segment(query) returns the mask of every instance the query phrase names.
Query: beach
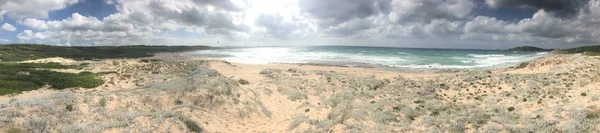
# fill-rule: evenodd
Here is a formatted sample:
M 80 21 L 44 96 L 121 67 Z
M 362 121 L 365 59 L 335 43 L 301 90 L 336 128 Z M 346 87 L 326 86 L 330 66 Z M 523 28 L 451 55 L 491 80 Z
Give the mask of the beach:
M 49 61 L 41 60 L 36 62 L 57 62 L 65 64 L 85 62 L 91 64 L 82 70 L 59 70 L 74 73 L 85 71 L 107 73 L 100 77 L 105 83 L 98 87 L 90 89 L 75 88 L 62 90 L 42 89 L 6 96 L 0 96 L 0 112 L 1 132 L 16 127 L 32 131 L 65 132 L 284 132 L 598 132 L 600 128 L 599 88 L 600 84 L 600 58 L 578 54 L 551 54 L 534 60 L 520 67 L 450 72 L 417 72 L 393 71 L 364 67 L 349 67 L 293 64 L 249 64 L 202 58 L 183 56 L 179 53 L 158 53 L 154 57 L 139 59 L 107 59 L 95 61 L 77 61 L 53 58 Z

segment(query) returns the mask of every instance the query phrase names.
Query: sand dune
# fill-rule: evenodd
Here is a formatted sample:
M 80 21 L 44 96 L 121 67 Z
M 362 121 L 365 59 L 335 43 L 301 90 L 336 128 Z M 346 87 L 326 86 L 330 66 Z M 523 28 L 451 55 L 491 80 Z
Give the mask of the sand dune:
M 37 90 L 14 96 L 0 96 L 0 131 L 21 130 L 28 132 L 234 132 L 442 132 L 597 132 L 600 128 L 599 90 L 600 60 L 594 57 L 560 54 L 548 56 L 529 63 L 525 68 L 449 73 L 414 73 L 387 71 L 363 68 L 279 64 L 275 65 L 253 65 L 184 57 L 169 52 L 152 57 L 163 61 L 144 63 L 137 59 L 93 61 L 85 70 L 95 72 L 115 72 L 101 76 L 106 84 L 93 89 L 74 89 L 58 91 Z

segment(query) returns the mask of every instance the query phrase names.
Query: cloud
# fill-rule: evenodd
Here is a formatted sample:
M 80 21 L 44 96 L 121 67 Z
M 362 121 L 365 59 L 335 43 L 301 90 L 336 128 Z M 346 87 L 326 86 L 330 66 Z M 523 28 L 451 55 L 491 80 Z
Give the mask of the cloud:
M 73 43 L 93 45 L 91 44 L 99 44 L 103 42 L 107 44 L 113 44 L 116 42 L 125 43 L 123 42 L 134 43 L 136 39 L 142 39 L 145 37 L 152 37 L 153 31 L 151 27 L 135 27 L 134 25 L 123 20 L 125 18 L 118 14 L 114 14 L 105 18 L 101 21 L 94 17 L 88 16 L 83 16 L 75 12 L 71 17 L 58 21 L 48 21 L 33 19 L 26 19 L 21 23 L 27 27 L 42 31 L 36 32 L 29 30 L 25 30 L 17 35 L 18 40 L 27 41 L 33 40 L 37 41 L 52 42 L 56 43 L 61 41 L 65 41 Z
M 204 6 L 208 5 L 225 10 L 232 11 L 240 11 L 244 10 L 244 9 L 243 5 L 248 4 L 241 1 L 240 4 L 237 4 L 229 0 L 193 0 L 193 2 L 200 6 Z
M 507 22 L 498 20 L 495 18 L 484 16 L 477 16 L 477 17 L 470 21 L 466 23 L 466 24 L 464 28 L 464 32 L 469 33 L 506 33 L 505 28 L 508 23 Z
M 4 14 L 11 18 L 15 19 L 30 18 L 48 18 L 48 12 L 50 11 L 63 9 L 70 5 L 80 2 L 77 0 L 0 0 L 0 16 L 2 16 Z M 0 17 L 1 22 L 3 17 Z
M 504 40 L 511 41 L 537 42 L 544 43 L 600 43 L 600 25 L 597 20 L 600 16 L 600 1 L 597 0 L 593 0 L 588 3 L 586 8 L 580 9 L 581 13 L 569 18 L 562 18 L 551 13 L 541 10 L 535 13 L 532 18 L 528 18 L 517 22 L 508 22 L 489 17 L 484 17 L 480 16 L 467 23 L 464 29 L 464 33 L 461 37 L 465 39 Z
M 23 40 L 44 40 L 48 38 L 47 35 L 45 35 L 41 33 L 34 33 L 33 31 L 29 30 L 24 30 L 23 32 L 18 34 L 17 37 L 18 39 Z
M 255 21 L 256 26 L 260 27 L 265 28 L 266 32 L 267 35 L 280 39 L 290 39 L 291 34 L 298 36 L 303 32 L 299 30 L 306 28 L 308 25 L 304 23 L 300 22 L 294 22 L 290 20 L 285 19 L 284 16 L 279 15 L 275 14 L 261 14 L 255 19 L 256 23 Z M 292 34 L 295 33 L 297 34 Z
M 478 16 L 476 0 L 306 0 L 290 1 L 268 0 L 113 0 L 109 1 L 118 8 L 118 12 L 103 18 L 99 18 L 73 13 L 70 17 L 60 20 L 51 20 L 33 15 L 17 15 L 24 18 L 15 21 L 28 29 L 16 35 L 18 40 L 40 43 L 84 45 L 125 45 L 142 44 L 183 45 L 187 44 L 200 45 L 278 45 L 327 45 L 344 43 L 350 45 L 406 46 L 410 45 L 417 46 L 459 47 L 462 43 L 476 46 L 487 47 L 482 42 L 506 43 L 508 45 L 526 43 L 543 45 L 548 44 L 600 44 L 600 25 L 597 18 L 600 18 L 600 0 L 591 0 L 573 11 L 562 9 L 569 6 L 555 7 L 549 5 L 563 0 L 552 0 L 542 5 L 531 0 L 516 1 L 506 0 L 487 0 L 486 4 L 495 8 L 505 8 L 510 7 L 540 9 L 532 17 L 513 21 L 506 21 L 490 16 Z M 48 0 L 67 6 L 76 0 Z M 567 11 L 572 12 L 570 18 L 557 15 Z M 16 12 L 1 8 L 0 14 L 8 14 Z M 182 30 L 192 35 L 183 37 L 178 35 Z M 8 5 L 8 0 L 0 1 L 0 6 Z
M 222 4 L 223 2 L 209 1 L 205 0 L 203 1 L 193 1 L 196 3 L 204 3 L 207 5 L 196 5 L 188 1 L 180 1 L 176 2 L 172 1 L 168 2 L 164 1 L 150 1 L 134 2 L 128 3 L 127 1 L 121 4 L 128 6 L 123 6 L 123 10 L 134 11 L 130 14 L 143 15 L 143 17 L 135 17 L 131 16 L 134 20 L 143 24 L 160 25 L 165 22 L 171 22 L 181 26 L 180 27 L 194 26 L 204 28 L 207 32 L 219 34 L 225 34 L 229 35 L 237 31 L 245 31 L 249 29 L 245 25 L 233 23 L 235 22 L 236 13 L 239 10 L 234 10 L 235 12 L 228 11 L 233 9 L 227 4 Z M 226 10 L 210 10 L 211 5 L 215 5 Z M 232 2 L 224 2 L 228 3 Z
M 2 24 L 2 28 L 1 26 L 2 30 L 9 31 L 16 31 L 17 29 L 17 28 L 10 24 L 6 23 L 3 25 Z
M 67 42 L 80 45 L 118 45 L 141 44 L 178 44 L 176 39 L 169 33 L 181 28 L 190 28 L 208 38 L 218 39 L 227 38 L 232 39 L 240 35 L 249 30 L 248 26 L 236 22 L 236 15 L 239 15 L 239 10 L 230 2 L 225 2 L 206 0 L 201 0 L 191 1 L 186 0 L 178 1 L 170 1 L 156 0 L 154 1 L 115 1 L 119 8 L 119 12 L 101 19 L 91 16 L 85 16 L 75 13 L 66 19 L 49 21 L 40 19 L 27 18 L 18 22 L 24 26 L 39 31 L 26 30 L 18 34 L 17 38 L 22 41 L 32 41 L 52 43 Z
M 374 23 L 374 19 L 376 18 L 372 17 L 371 18 L 363 19 L 358 19 L 358 18 L 342 23 L 338 25 L 329 27 L 323 30 L 328 34 L 334 36 L 344 37 L 347 36 L 351 36 L 361 32 L 372 28 L 375 24 Z M 363 35 L 358 35 L 361 36 Z
M 36 19 L 28 18 L 24 19 L 23 21 L 19 22 L 21 24 L 29 28 L 39 30 L 47 30 L 48 28 L 48 27 L 45 21 Z
M 319 22 L 319 26 L 323 28 L 327 28 L 331 26 L 335 26 L 342 23 L 355 19 L 362 19 L 370 17 L 376 15 L 389 12 L 390 4 L 390 0 L 329 0 L 325 1 L 319 0 L 300 0 L 298 4 L 302 11 L 312 17 L 316 18 Z
M 579 12 L 579 9 L 583 7 L 589 0 L 486 0 L 486 2 L 490 7 L 497 8 L 525 8 L 542 9 L 546 11 L 554 14 L 561 17 L 571 16 Z
M 422 37 L 426 36 L 435 37 L 441 37 L 458 34 L 464 22 L 472 17 L 472 11 L 476 5 L 470 0 L 400 0 L 393 1 L 387 0 L 368 0 L 330 1 L 303 0 L 298 3 L 302 11 L 310 18 L 314 18 L 318 26 L 319 30 L 330 36 L 341 37 L 347 36 L 352 37 L 361 37 L 365 38 L 381 36 L 376 34 L 389 34 L 382 36 L 395 37 Z
M 472 16 L 472 11 L 475 7 L 475 5 L 472 1 L 468 0 L 403 0 L 397 0 L 392 2 L 391 7 L 391 12 L 389 15 L 389 20 L 397 24 L 416 23 L 428 23 L 436 19 L 443 19 L 452 21 L 457 20 L 465 20 Z

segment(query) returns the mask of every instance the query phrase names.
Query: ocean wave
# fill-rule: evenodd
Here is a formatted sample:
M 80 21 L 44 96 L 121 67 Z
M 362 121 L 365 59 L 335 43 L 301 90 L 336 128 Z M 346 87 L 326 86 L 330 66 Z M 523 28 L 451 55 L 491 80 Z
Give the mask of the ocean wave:
M 495 57 L 502 57 L 506 55 L 503 54 L 468 54 L 468 56 L 479 58 Z
M 473 63 L 475 61 L 469 60 L 462 60 L 459 62 L 467 64 L 468 63 Z
M 437 63 L 432 63 L 434 64 L 430 64 L 412 65 L 391 65 L 394 67 L 404 68 L 421 69 L 463 69 L 480 68 L 485 66 L 471 65 L 445 65 Z
M 349 50 L 311 49 L 288 48 L 282 47 L 276 47 L 272 48 L 250 48 L 226 49 L 206 50 L 188 53 L 183 55 L 220 59 L 233 62 L 252 64 L 294 63 L 313 63 L 328 64 L 352 66 L 358 64 L 362 65 L 369 64 L 372 66 L 383 66 L 397 68 L 426 69 L 461 69 L 484 68 L 489 68 L 499 66 L 503 66 L 514 65 L 524 61 L 530 60 L 547 55 L 547 52 L 535 53 L 521 53 L 515 54 L 508 52 L 502 53 L 498 51 L 493 51 L 489 54 L 481 54 L 488 51 L 472 51 L 478 54 L 466 53 L 471 51 L 459 52 L 449 50 L 447 51 L 442 50 L 438 51 L 418 51 L 420 50 L 411 51 L 403 49 L 395 51 L 393 50 L 385 50 L 388 54 L 380 54 L 383 50 L 360 50 L 360 52 L 349 52 Z

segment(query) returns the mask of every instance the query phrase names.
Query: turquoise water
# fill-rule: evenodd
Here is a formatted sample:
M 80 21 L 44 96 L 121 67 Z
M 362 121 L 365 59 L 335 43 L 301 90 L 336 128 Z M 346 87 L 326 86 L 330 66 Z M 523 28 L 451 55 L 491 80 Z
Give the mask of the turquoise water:
M 369 67 L 400 69 L 412 70 L 455 69 L 492 69 L 511 66 L 526 61 L 545 56 L 548 52 L 513 52 L 497 50 L 468 50 L 446 49 L 425 49 L 403 48 L 371 47 L 330 46 L 329 46 L 324 47 L 266 47 L 244 48 L 228 48 L 197 51 L 185 53 L 181 55 L 206 58 L 210 58 L 242 63 L 255 64 L 299 63 L 348 66 Z

